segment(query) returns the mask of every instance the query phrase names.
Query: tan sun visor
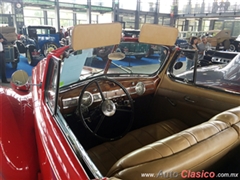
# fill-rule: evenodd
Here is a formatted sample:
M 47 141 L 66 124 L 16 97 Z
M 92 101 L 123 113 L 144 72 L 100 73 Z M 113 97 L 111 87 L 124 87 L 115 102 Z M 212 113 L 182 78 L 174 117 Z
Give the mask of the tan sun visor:
M 141 27 L 139 38 L 139 42 L 143 43 L 154 44 L 159 45 L 174 46 L 178 36 L 178 29 L 176 28 L 165 26 L 153 24 L 143 24 L 142 29 Z
M 122 25 L 119 23 L 106 23 L 102 24 L 83 24 L 77 25 L 73 28 L 72 37 L 72 46 L 74 50 L 79 50 L 93 48 L 118 44 L 120 43 L 122 30 Z

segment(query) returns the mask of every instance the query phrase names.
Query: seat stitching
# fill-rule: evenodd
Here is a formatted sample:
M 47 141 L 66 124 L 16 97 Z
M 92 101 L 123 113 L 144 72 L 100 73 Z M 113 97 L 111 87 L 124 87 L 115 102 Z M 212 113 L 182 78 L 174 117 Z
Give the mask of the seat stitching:
M 184 136 L 184 134 L 179 134 L 179 135 L 187 140 L 190 146 L 192 146 L 190 141 L 189 141 L 187 137 Z
M 161 143 L 169 148 L 172 152 L 172 154 L 174 154 L 173 149 L 165 143 L 163 142 L 161 142 Z
M 205 140 L 209 138 L 214 136 L 220 132 L 222 131 L 220 131 L 211 135 L 206 138 L 205 138 L 200 141 L 198 141 L 196 136 L 192 133 L 188 131 L 184 131 L 187 132 L 193 136 L 197 142 L 200 142 Z M 228 128 L 224 129 L 225 130 Z M 215 126 L 214 125 L 214 127 L 215 127 Z
M 219 127 L 214 124 L 215 123 L 210 122 L 210 124 L 217 128 L 219 131 L 220 133 L 221 129 Z
M 235 145 L 235 144 L 234 142 L 233 144 L 228 146 L 216 154 L 212 156 L 208 159 L 205 160 L 200 163 L 199 163 L 195 166 L 194 166 L 191 168 L 188 169 L 190 170 L 196 167 L 201 164 L 202 164 L 206 161 L 214 157 L 226 149 L 230 147 Z M 132 166 L 128 166 L 124 167 L 121 165 L 120 165 L 122 169 L 116 173 L 118 173 L 118 174 L 124 170 L 131 168 L 137 165 Z M 141 164 L 137 164 L 140 165 L 145 165 L 145 164 L 159 160 L 160 158 L 156 159 L 148 161 L 147 161 Z M 163 158 L 167 158 L 169 156 L 164 157 L 163 155 Z M 236 139 L 235 143 L 236 141 L 237 141 Z
M 192 133 L 188 131 L 184 131 L 186 132 L 193 136 L 193 138 L 197 141 L 195 142 L 200 142 L 196 139 L 198 138 Z
M 150 146 L 150 148 L 154 150 L 163 157 L 165 157 L 154 147 Z

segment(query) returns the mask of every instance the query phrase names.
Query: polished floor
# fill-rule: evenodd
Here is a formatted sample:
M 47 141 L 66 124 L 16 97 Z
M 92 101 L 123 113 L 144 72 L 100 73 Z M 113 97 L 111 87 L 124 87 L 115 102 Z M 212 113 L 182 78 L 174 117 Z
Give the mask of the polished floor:
M 11 84 L 9 83 L 5 83 L 0 82 L 0 86 L 9 87 L 11 87 Z M 9 77 L 8 80 L 10 83 L 11 80 Z

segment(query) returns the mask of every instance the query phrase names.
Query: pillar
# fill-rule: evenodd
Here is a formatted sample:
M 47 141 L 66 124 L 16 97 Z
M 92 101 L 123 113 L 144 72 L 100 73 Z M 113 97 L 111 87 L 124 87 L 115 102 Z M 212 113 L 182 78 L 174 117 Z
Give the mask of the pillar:
M 48 15 L 46 9 L 45 11 L 44 9 L 43 14 L 44 25 L 48 25 Z
M 188 31 L 189 29 L 189 20 L 186 19 L 184 25 L 184 31 Z
M 91 13 L 91 0 L 87 0 L 88 9 L 87 12 L 88 23 L 91 24 L 92 20 Z
M 55 13 L 56 17 L 55 15 L 55 21 L 58 33 L 60 30 L 60 25 L 61 27 L 60 22 L 60 15 L 59 4 L 59 0 L 55 0 Z
M 133 28 L 138 29 L 139 29 L 139 19 L 140 5 L 140 0 L 137 0 L 137 5 L 135 13 L 135 27 Z
M 21 30 L 24 25 L 24 21 L 23 6 L 23 0 L 19 0 L 16 2 L 12 3 L 14 19 L 14 25 L 15 23 L 17 33 L 20 33 Z

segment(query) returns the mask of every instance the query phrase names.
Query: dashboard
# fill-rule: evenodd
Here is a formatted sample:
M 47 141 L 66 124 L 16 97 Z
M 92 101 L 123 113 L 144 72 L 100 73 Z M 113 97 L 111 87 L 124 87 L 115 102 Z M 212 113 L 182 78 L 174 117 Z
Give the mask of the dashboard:
M 160 81 L 159 77 L 157 75 L 156 77 L 138 78 L 140 77 L 134 78 L 124 78 L 126 79 L 118 78 L 113 78 L 123 85 L 132 98 L 133 99 L 143 96 L 151 94 L 154 94 L 158 85 Z M 78 105 L 79 100 L 79 96 L 83 89 L 86 84 L 82 85 L 78 84 L 80 85 L 75 85 L 75 86 L 68 89 L 66 89 L 62 91 L 60 89 L 59 97 L 58 99 L 61 112 L 64 114 L 73 113 L 76 109 Z M 107 99 L 111 99 L 115 101 L 122 101 L 124 97 L 126 95 L 120 87 L 111 81 L 104 81 L 106 82 L 101 82 L 99 85 L 101 88 L 103 96 Z M 99 103 L 102 99 L 100 92 L 98 92 L 97 88 L 94 86 L 90 86 L 84 93 L 82 97 L 82 104 L 86 107 L 88 107 L 95 103 Z

